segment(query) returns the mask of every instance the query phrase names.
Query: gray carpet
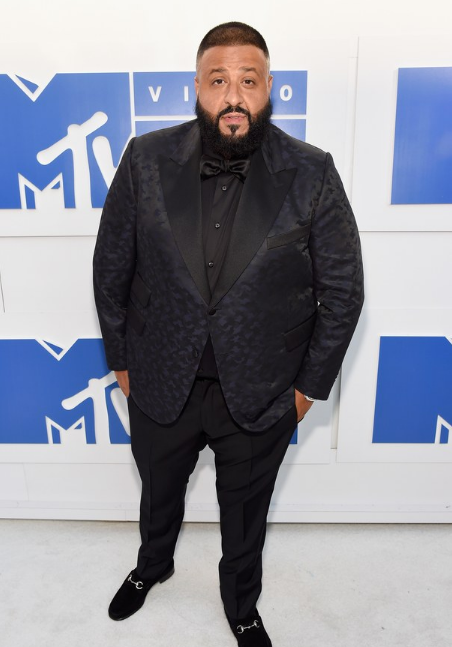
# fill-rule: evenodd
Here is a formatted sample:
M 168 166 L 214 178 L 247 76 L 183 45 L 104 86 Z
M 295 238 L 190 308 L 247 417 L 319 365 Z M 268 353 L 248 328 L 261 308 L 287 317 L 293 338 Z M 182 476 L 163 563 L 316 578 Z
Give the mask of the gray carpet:
M 176 573 L 169 581 L 152 589 L 141 611 L 125 621 L 113 622 L 107 617 L 107 607 L 114 593 L 133 566 L 138 545 L 137 523 L 105 522 L 1 520 L 0 525 L 1 546 L 0 569 L 0 644 L 6 647 L 232 647 L 236 644 L 224 617 L 218 589 L 217 564 L 220 557 L 219 527 L 215 524 L 184 524 L 176 552 Z M 273 524 L 269 526 L 264 557 L 264 588 L 258 607 L 275 647 L 451 647 L 452 640 L 452 530 L 450 525 L 386 524 Z

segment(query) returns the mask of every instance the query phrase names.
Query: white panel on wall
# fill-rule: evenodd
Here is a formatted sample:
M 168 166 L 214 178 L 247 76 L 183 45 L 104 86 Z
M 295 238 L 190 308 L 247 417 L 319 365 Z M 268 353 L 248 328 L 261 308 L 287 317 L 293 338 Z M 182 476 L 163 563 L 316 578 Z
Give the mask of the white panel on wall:
M 29 491 L 29 501 L 77 502 L 81 500 L 98 504 L 102 501 L 103 505 L 128 503 L 136 506 L 140 495 L 140 483 L 137 468 L 133 465 L 127 465 L 121 466 L 104 464 L 98 465 L 51 465 L 29 464 L 24 467 Z
M 452 241 L 452 233 L 428 232 L 362 232 L 360 235 L 363 255 L 365 282 L 365 308 L 424 308 L 432 309 L 431 314 L 432 319 L 436 319 L 435 313 L 436 309 L 451 306 L 450 295 L 450 287 L 452 272 L 452 254 L 450 253 Z
M 452 120 L 450 108 L 452 97 L 452 38 L 443 36 L 381 37 L 360 37 L 357 95 L 353 193 L 353 204 L 360 229 L 366 231 L 452 231 L 452 185 L 450 181 L 452 170 Z
M 0 263 L 5 311 L 8 315 L 14 313 L 86 312 L 95 310 L 92 287 L 92 260 L 95 242 L 95 237 L 46 238 L 42 237 L 0 238 Z M 34 326 L 30 320 L 30 330 Z
M 354 110 L 356 75 L 356 64 L 358 52 L 358 41 L 356 37 L 322 39 L 304 38 L 287 41 L 272 53 L 272 64 L 275 69 L 308 69 L 308 83 L 306 141 L 331 153 L 343 180 L 346 190 L 350 190 Z
M 0 464 L 0 500 L 28 500 L 28 495 L 27 486 L 25 478 L 24 466 L 16 464 Z
M 211 510 L 218 511 L 219 507 L 217 501 L 216 488 L 215 484 L 216 480 L 215 470 L 213 465 L 199 464 L 190 478 L 189 485 L 187 489 L 186 504 L 187 510 L 195 511 L 198 510 Z

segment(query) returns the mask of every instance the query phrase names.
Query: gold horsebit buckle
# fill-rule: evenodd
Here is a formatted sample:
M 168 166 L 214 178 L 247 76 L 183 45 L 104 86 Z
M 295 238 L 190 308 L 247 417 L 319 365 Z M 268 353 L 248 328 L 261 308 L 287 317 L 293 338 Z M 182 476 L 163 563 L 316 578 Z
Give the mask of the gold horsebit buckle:
M 247 629 L 250 629 L 254 627 L 258 628 L 260 627 L 258 619 L 255 619 L 253 623 L 252 624 L 248 626 L 240 625 L 237 626 L 237 632 L 240 634 L 245 633 L 243 632 Z
M 135 585 L 136 589 L 140 590 L 141 589 L 142 589 L 144 585 L 142 581 L 138 581 L 136 582 L 132 580 L 132 574 L 130 574 L 128 578 L 128 581 Z

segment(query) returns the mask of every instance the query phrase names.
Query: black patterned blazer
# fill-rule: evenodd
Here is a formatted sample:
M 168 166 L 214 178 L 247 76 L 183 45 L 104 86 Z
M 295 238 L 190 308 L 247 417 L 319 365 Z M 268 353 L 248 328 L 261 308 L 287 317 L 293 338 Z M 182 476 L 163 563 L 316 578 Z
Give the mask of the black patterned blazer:
M 95 298 L 109 369 L 128 370 L 132 397 L 145 413 L 161 424 L 175 421 L 188 397 L 210 331 L 221 384 L 229 411 L 238 424 L 250 431 L 262 431 L 276 422 L 295 402 L 294 388 L 317 399 L 327 399 L 354 331 L 363 304 L 363 274 L 359 237 L 353 213 L 330 154 L 291 137 L 272 124 L 261 148 L 255 152 L 237 211 L 225 262 L 211 297 L 202 246 L 202 221 L 199 164 L 202 148 L 197 120 L 131 139 L 106 197 L 93 260 Z

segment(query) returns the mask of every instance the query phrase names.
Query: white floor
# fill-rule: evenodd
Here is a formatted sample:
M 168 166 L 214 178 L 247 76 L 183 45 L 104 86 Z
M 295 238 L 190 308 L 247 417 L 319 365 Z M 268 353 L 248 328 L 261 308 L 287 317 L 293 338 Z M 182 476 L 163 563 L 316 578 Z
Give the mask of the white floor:
M 1 520 L 0 525 L 1 548 L 0 565 L 0 644 L 4 647 L 232 647 L 236 644 L 224 617 L 218 591 L 217 566 L 220 555 L 219 527 L 215 524 L 184 524 L 176 554 L 176 573 L 169 581 L 152 589 L 141 611 L 125 621 L 113 622 L 107 616 L 108 603 L 134 563 L 138 540 L 137 523 L 101 522 Z M 264 557 L 264 588 L 258 607 L 275 647 L 452 647 L 452 527 L 446 524 L 315 524 L 273 525 L 269 526 Z

